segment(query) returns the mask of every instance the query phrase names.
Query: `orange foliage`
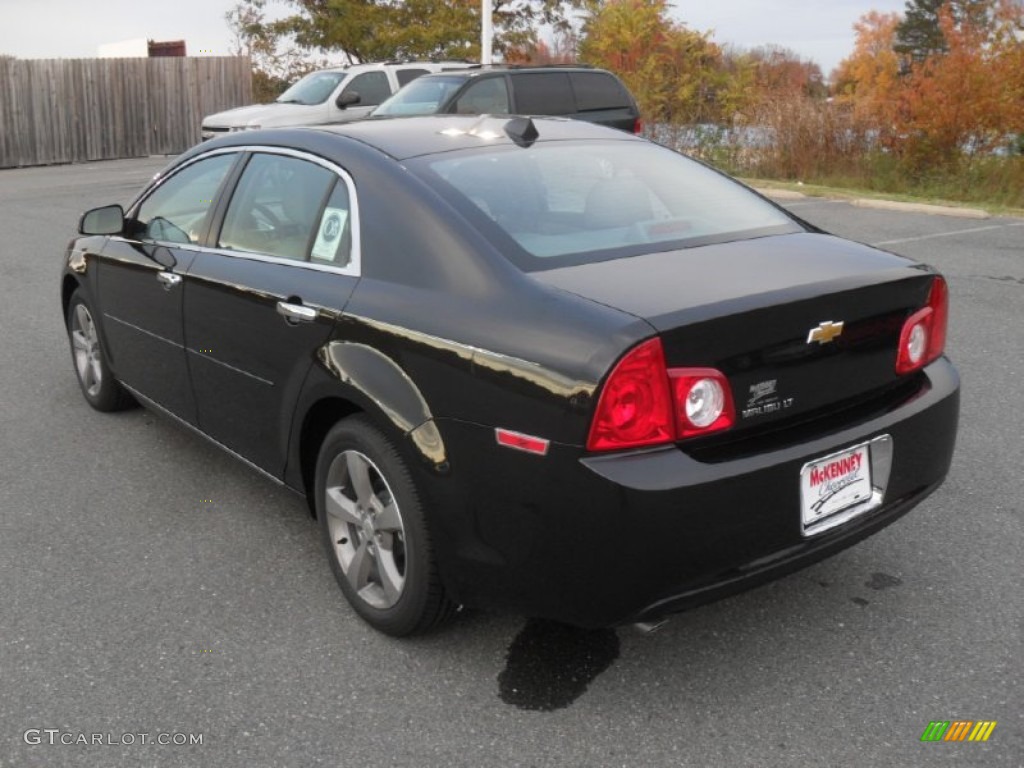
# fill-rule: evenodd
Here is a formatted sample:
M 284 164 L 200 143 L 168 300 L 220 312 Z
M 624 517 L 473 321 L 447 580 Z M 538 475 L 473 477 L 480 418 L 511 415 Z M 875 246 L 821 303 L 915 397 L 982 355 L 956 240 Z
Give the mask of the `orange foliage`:
M 964 155 L 986 153 L 1005 142 L 1010 134 L 1024 132 L 1024 57 L 1021 33 L 1024 29 L 1024 6 L 1014 0 L 989 0 L 988 13 L 973 21 L 968 18 L 957 19 L 948 4 L 939 13 L 939 24 L 947 49 L 917 62 L 902 58 L 892 49 L 899 17 L 894 14 L 867 13 L 856 26 L 857 40 L 853 55 L 842 62 L 832 78 L 840 100 L 852 104 L 859 121 L 874 130 L 884 145 L 902 154 L 918 169 L 954 162 Z
M 571 35 L 561 34 L 556 36 L 551 46 L 543 40 L 539 40 L 523 49 L 517 48 L 507 48 L 503 55 L 505 62 L 511 64 L 540 66 L 545 65 L 571 64 L 576 63 L 575 40 Z
M 801 94 L 811 96 L 824 96 L 823 76 L 818 65 L 812 61 L 806 60 L 793 51 L 779 46 L 772 45 L 753 49 L 746 55 L 754 66 L 754 85 L 762 95 L 772 99 L 783 94 Z
M 896 28 L 901 18 L 895 13 L 883 14 L 873 10 L 863 16 L 854 26 L 856 41 L 853 55 L 842 61 L 832 76 L 833 87 L 840 102 L 852 104 L 856 119 L 864 121 L 874 120 L 880 128 L 893 127 L 897 109 L 897 92 L 899 87 L 900 59 L 893 49 L 896 38 Z

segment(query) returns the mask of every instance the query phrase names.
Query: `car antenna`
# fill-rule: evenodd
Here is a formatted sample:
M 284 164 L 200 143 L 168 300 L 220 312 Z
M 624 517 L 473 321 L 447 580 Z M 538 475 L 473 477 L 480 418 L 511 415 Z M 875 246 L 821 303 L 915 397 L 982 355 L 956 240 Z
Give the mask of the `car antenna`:
M 504 127 L 505 132 L 516 145 L 526 148 L 530 147 L 539 137 L 539 133 L 535 125 L 530 117 L 515 117 L 507 122 Z

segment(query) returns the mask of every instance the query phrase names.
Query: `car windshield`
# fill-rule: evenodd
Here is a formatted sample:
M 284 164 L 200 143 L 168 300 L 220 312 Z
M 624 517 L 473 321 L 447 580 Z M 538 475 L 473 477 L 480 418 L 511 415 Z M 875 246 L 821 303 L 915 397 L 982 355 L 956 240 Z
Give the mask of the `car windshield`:
M 370 114 L 374 116 L 402 116 L 432 114 L 437 112 L 442 105 L 446 103 L 451 95 L 465 82 L 466 78 L 455 76 L 438 76 L 436 77 L 421 77 L 411 82 L 385 101 Z
M 651 143 L 635 141 L 594 141 L 569 143 L 563 141 L 523 148 L 504 146 L 419 158 L 412 166 L 516 263 L 527 271 L 727 241 L 804 231 L 803 227 L 779 209 L 723 175 L 673 151 Z
M 276 99 L 277 103 L 291 103 L 307 105 L 313 105 L 322 103 L 327 100 L 338 84 L 348 73 L 344 71 L 334 71 L 332 72 L 315 72 L 307 75 L 292 85 L 280 96 Z

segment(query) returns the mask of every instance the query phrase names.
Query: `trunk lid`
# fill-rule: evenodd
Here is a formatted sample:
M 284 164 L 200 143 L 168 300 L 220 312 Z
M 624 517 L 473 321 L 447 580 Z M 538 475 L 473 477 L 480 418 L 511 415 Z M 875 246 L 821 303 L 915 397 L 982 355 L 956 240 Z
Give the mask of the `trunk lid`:
M 927 302 L 933 274 L 928 268 L 910 260 L 831 236 L 807 233 L 756 239 L 587 264 L 532 273 L 537 280 L 645 319 L 660 335 L 669 367 L 714 367 L 728 377 L 738 417 L 732 434 L 864 399 L 891 389 L 901 381 L 894 370 L 900 333 L 904 320 Z M 837 329 L 828 323 L 843 323 L 841 333 L 823 343 L 809 340 L 812 331 L 825 338 Z

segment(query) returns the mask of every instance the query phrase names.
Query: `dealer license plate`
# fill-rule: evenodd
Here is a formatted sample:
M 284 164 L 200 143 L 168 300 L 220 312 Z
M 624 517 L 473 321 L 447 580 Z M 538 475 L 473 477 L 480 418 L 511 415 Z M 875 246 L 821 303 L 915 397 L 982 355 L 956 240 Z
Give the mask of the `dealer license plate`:
M 848 519 L 856 514 L 852 508 L 871 500 L 873 491 L 871 479 L 870 450 L 867 443 L 806 463 L 801 472 L 801 512 L 804 531 L 808 534 L 829 528 Z M 855 514 L 841 515 L 845 510 Z M 865 504 L 864 511 L 869 507 Z

